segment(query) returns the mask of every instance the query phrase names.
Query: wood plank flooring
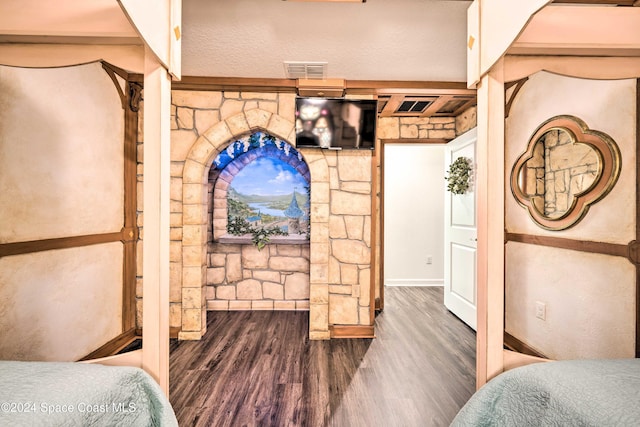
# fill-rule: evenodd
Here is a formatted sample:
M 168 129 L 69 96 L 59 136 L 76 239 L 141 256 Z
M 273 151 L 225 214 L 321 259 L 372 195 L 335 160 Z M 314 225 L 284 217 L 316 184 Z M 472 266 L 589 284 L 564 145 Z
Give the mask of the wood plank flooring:
M 443 307 L 441 287 L 390 287 L 385 289 L 385 310 L 376 317 L 376 339 L 335 339 L 328 341 L 308 341 L 308 312 L 208 312 L 207 333 L 200 342 L 172 340 L 170 360 L 170 399 L 181 426 L 260 426 L 411 427 L 448 426 L 459 409 L 475 391 L 475 333 Z

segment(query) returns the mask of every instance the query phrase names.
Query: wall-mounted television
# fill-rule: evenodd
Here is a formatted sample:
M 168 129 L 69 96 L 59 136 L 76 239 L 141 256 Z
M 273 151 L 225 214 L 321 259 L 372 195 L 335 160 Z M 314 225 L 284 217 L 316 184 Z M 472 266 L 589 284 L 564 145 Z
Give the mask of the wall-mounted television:
M 296 146 L 301 148 L 308 147 L 331 149 L 365 149 L 372 150 L 375 146 L 375 136 L 377 116 L 377 100 L 360 100 L 337 98 L 325 98 L 297 97 L 296 102 Z

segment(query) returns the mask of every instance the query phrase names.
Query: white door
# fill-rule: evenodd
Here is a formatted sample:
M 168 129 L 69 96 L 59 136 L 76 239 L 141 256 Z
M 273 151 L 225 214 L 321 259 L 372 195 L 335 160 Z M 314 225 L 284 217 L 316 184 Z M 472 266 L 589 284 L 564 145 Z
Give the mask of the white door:
M 464 194 L 454 194 L 445 190 L 445 248 L 444 259 L 445 263 L 444 272 L 444 304 L 450 311 L 475 330 L 477 322 L 476 307 L 476 273 L 477 233 L 476 214 L 475 167 L 475 162 L 477 131 L 475 128 L 446 144 L 445 163 L 445 175 L 452 163 L 459 157 L 465 157 L 471 160 L 472 167 L 471 184 L 468 191 Z

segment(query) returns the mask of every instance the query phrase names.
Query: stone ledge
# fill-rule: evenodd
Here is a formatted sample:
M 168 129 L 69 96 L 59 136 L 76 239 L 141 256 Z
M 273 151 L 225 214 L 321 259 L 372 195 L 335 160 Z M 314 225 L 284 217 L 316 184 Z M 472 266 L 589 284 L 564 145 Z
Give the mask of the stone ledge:
M 305 235 L 294 235 L 292 236 L 271 236 L 268 244 L 301 245 L 309 244 L 310 242 Z M 236 236 L 234 235 L 226 234 L 213 241 L 214 243 L 235 244 L 246 245 L 253 244 L 251 235 Z

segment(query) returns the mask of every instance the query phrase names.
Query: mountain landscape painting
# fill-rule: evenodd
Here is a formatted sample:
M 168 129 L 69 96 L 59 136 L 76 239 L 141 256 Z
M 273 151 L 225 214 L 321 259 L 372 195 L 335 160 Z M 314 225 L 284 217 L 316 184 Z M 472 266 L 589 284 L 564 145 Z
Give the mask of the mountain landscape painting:
M 309 185 L 306 180 L 297 170 L 287 163 L 277 158 L 265 156 L 257 159 L 246 166 L 235 175 L 227 194 L 228 218 L 228 232 L 235 235 L 251 233 L 258 229 L 262 229 L 278 235 L 304 235 L 308 234 L 309 208 Z

